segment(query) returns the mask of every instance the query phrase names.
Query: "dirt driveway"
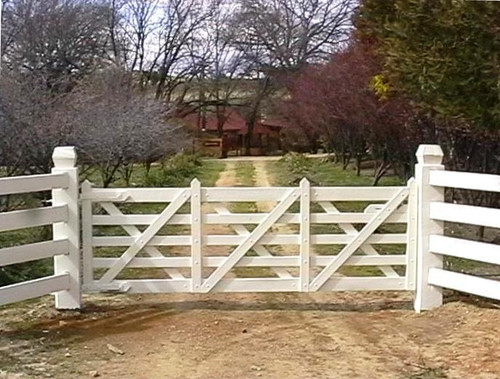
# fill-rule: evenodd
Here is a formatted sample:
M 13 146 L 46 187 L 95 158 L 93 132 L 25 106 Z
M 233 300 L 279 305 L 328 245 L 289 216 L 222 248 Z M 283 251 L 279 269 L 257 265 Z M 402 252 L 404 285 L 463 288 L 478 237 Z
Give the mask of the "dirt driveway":
M 86 378 L 91 377 L 114 378 L 424 378 L 500 378 L 500 308 L 498 303 L 481 302 L 471 297 L 447 297 L 447 304 L 438 309 L 417 315 L 412 311 L 411 293 L 365 292 L 361 293 L 303 294 L 111 295 L 84 295 L 82 312 L 56 312 L 50 297 L 0 309 L 0 378 Z M 225 173 L 221 182 L 227 185 L 234 175 Z

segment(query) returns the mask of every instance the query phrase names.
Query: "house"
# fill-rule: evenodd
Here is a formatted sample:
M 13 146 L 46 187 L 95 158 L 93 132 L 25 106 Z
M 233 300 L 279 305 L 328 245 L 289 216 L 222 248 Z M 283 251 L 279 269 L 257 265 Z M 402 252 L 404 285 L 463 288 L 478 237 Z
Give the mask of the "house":
M 218 156 L 223 157 L 229 155 L 244 155 L 246 143 L 248 136 L 248 126 L 246 121 L 237 110 L 233 108 L 229 108 L 222 114 L 218 118 L 216 113 L 209 113 L 204 116 L 199 114 L 190 114 L 182 118 L 182 122 L 191 132 L 195 137 L 193 142 L 194 150 L 205 155 Z M 264 155 L 279 151 L 281 148 L 281 131 L 285 124 L 281 121 L 277 119 L 265 119 L 257 121 L 253 128 L 250 144 L 250 155 Z M 221 124 L 221 131 L 218 129 Z

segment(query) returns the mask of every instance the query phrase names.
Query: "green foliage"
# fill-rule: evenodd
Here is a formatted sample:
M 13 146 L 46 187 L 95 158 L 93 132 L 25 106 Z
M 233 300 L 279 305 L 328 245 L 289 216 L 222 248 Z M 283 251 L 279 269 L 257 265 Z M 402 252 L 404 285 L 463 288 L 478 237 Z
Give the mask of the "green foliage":
M 380 99 L 385 100 L 388 98 L 388 95 L 390 87 L 389 83 L 385 79 L 384 75 L 380 74 L 374 76 L 371 81 L 370 86 L 375 92 L 379 97 Z
M 144 186 L 148 187 L 175 186 L 179 187 L 188 186 L 191 180 L 196 177 L 198 171 L 202 165 L 202 163 L 198 156 L 192 154 L 182 153 L 178 153 L 172 157 L 163 161 L 162 164 L 161 170 L 149 173 L 144 180 Z
M 458 0 L 396 0 L 392 1 L 364 0 L 360 9 L 357 24 L 360 37 L 379 44 L 379 52 L 384 62 L 384 73 L 394 87 L 409 96 L 425 109 L 449 119 L 460 119 L 484 129 L 494 130 L 500 126 L 500 39 L 498 35 L 500 24 L 500 7 L 494 2 L 485 2 Z
M 362 172 L 360 176 L 357 176 L 356 171 L 352 169 L 344 170 L 340 164 L 335 164 L 326 160 L 322 160 L 315 158 L 309 158 L 302 154 L 294 153 L 289 153 L 274 164 L 269 164 L 268 167 L 275 179 L 274 185 L 296 186 L 303 177 L 307 178 L 313 185 L 328 186 L 368 186 L 372 185 L 372 170 Z M 379 185 L 402 185 L 403 183 L 401 179 L 395 176 L 386 176 L 381 179 Z
M 313 183 L 315 183 L 314 174 L 314 165 L 312 160 L 308 158 L 303 154 L 293 152 L 287 154 L 280 159 L 279 163 L 286 173 L 286 185 L 297 185 L 304 177 Z

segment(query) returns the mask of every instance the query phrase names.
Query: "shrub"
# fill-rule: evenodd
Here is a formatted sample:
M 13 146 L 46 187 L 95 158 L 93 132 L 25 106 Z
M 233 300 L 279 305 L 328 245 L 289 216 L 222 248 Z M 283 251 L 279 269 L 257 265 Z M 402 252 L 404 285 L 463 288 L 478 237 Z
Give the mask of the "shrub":
M 314 174 L 314 162 L 309 158 L 302 154 L 293 152 L 287 154 L 280 159 L 280 164 L 284 166 L 284 170 L 291 175 L 286 178 L 287 185 L 297 185 L 305 176 L 310 182 L 315 183 Z
M 196 175 L 202 164 L 198 156 L 186 153 L 179 153 L 163 161 L 162 164 L 161 170 L 149 173 L 145 180 L 145 186 L 159 187 L 166 186 L 175 186 L 179 187 L 188 186 L 190 182 Z

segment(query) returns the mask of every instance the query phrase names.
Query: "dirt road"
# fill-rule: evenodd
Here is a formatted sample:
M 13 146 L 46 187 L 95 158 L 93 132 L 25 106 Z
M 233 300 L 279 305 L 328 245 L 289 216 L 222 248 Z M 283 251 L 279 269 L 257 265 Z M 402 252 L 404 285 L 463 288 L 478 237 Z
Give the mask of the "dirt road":
M 447 297 L 447 304 L 436 310 L 419 314 L 413 313 L 410 293 L 379 292 L 351 293 L 324 294 L 283 294 L 133 295 L 85 295 L 83 312 L 56 312 L 51 297 L 0 309 L 0 377 L 44 378 L 85 378 L 92 377 L 113 378 L 358 378 L 500 378 L 500 310 L 498 304 L 479 302 L 473 298 Z M 231 162 L 217 185 L 233 185 L 236 162 Z M 256 172 L 265 170 L 265 163 L 255 163 Z

